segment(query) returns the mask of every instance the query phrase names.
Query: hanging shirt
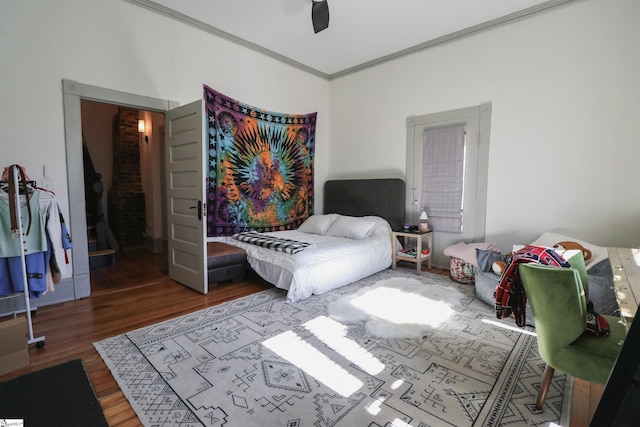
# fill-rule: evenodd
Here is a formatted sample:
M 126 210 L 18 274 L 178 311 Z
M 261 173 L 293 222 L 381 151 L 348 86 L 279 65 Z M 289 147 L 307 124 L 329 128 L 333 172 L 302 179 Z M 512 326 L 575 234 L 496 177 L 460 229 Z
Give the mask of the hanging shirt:
M 28 234 L 23 234 L 24 242 L 25 255 L 34 253 L 47 251 L 47 241 L 45 229 L 45 216 L 43 211 L 40 207 L 40 193 L 34 190 L 29 199 L 31 214 L 31 226 Z M 8 195 L 3 195 L 0 198 L 0 258 L 21 256 L 19 238 L 11 236 L 11 231 L 9 199 Z M 28 221 L 28 213 L 26 202 L 23 197 L 20 197 L 20 210 L 23 226 L 23 230 L 26 230 Z
M 25 256 L 25 265 L 27 273 L 27 283 L 29 290 L 29 297 L 34 298 L 40 297 L 46 293 L 48 289 L 48 282 L 46 277 L 48 252 L 31 253 Z M 12 257 L 8 258 L 0 258 L 0 297 L 24 291 L 24 271 L 20 257 Z
M 60 282 L 61 277 L 67 273 L 67 265 L 66 250 L 72 246 L 60 210 L 53 193 L 47 191 L 35 190 L 30 197 L 31 215 L 31 227 L 29 234 L 25 236 L 25 259 L 30 298 L 43 296 L 48 291 L 53 291 L 55 284 Z M 0 193 L 0 297 L 23 291 L 24 285 L 20 256 L 4 256 L 9 253 L 19 253 L 19 239 L 10 237 L 9 228 L 8 195 Z M 28 213 L 24 197 L 20 197 L 23 232 L 27 229 Z M 41 237 L 45 236 L 45 249 L 40 251 Z

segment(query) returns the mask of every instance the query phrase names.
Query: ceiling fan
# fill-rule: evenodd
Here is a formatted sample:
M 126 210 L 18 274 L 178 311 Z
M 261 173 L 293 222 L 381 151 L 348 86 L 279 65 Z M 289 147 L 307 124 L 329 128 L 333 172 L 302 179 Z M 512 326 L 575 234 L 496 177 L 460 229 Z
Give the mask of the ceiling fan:
M 315 34 L 329 27 L 329 10 L 327 0 L 312 0 L 312 21 Z

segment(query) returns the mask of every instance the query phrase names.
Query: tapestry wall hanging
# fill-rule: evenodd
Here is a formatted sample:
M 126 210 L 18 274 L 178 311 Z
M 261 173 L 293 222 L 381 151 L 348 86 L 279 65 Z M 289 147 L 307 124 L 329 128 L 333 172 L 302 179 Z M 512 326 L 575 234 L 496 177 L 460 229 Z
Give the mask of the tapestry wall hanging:
M 240 102 L 222 94 L 204 84 L 204 94 L 208 124 L 209 148 L 209 167 L 207 183 L 207 232 L 209 237 L 229 235 L 239 232 L 253 230 L 261 232 L 294 229 L 313 213 L 314 187 L 313 163 L 315 143 L 316 113 L 304 114 L 285 114 L 266 111 Z

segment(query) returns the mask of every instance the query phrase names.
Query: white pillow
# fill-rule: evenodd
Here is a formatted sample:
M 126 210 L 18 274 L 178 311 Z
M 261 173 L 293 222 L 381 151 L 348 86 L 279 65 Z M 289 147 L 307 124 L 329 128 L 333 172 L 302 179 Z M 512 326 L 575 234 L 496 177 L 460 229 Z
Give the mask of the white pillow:
M 588 270 L 599 262 L 608 258 L 608 252 L 606 247 L 602 247 L 568 236 L 560 234 L 545 232 L 533 242 L 530 244 L 538 246 L 552 247 L 559 242 L 566 241 L 572 241 L 578 243 L 587 249 L 591 251 L 592 255 L 591 259 L 585 263 Z
M 327 236 L 342 237 L 359 240 L 368 237 L 369 233 L 375 225 L 375 221 L 357 217 L 344 216 L 340 215 L 331 225 L 326 234 Z
M 325 235 L 329 229 L 331 225 L 338 216 L 337 214 L 328 214 L 324 215 L 313 215 L 308 218 L 298 229 L 298 231 L 303 232 L 314 234 Z

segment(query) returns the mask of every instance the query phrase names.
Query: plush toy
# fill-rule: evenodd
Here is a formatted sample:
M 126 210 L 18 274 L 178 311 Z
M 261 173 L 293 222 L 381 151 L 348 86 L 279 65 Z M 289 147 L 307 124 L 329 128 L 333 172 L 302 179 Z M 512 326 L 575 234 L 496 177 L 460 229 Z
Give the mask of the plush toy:
M 492 265 L 492 269 L 494 273 L 500 276 L 502 275 L 502 274 L 505 270 L 507 266 L 506 262 L 500 261 L 494 261 Z
M 583 253 L 584 261 L 586 262 L 592 258 L 592 252 L 588 249 L 584 247 L 580 244 L 576 242 L 570 241 L 563 241 L 555 244 L 552 248 L 560 248 L 566 250 L 579 250 Z

